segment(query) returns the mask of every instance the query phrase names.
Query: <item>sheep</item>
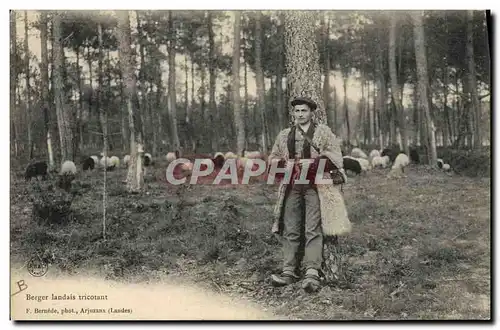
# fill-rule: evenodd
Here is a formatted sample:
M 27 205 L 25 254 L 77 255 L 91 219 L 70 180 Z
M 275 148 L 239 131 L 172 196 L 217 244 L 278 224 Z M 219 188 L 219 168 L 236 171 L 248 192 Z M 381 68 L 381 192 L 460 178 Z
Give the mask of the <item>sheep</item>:
M 395 148 L 394 149 L 386 148 L 384 148 L 381 154 L 382 158 L 384 156 L 389 156 L 390 161 L 393 162 L 394 162 L 399 153 L 399 150 Z
M 420 162 L 419 154 L 418 151 L 414 148 L 410 148 L 410 160 L 414 163 L 419 164 Z
M 371 151 L 369 155 L 369 159 L 372 159 L 373 161 L 373 158 L 378 157 L 380 157 L 380 153 L 379 151 L 374 149 L 374 150 Z
M 144 166 L 146 166 L 146 167 L 151 165 L 152 163 L 152 158 L 151 154 L 147 153 L 145 153 L 144 156 Z
M 386 160 L 388 163 L 389 158 L 386 156 L 382 157 L 378 156 L 376 156 L 372 158 L 372 162 L 371 164 L 373 168 L 381 167 L 384 168 L 386 167 Z
M 93 170 L 95 167 L 96 162 L 95 164 L 93 157 L 88 157 L 83 161 L 83 165 L 82 166 L 84 171 L 87 170 Z
M 359 148 L 353 148 L 351 152 L 351 156 L 355 158 L 362 158 L 366 159 L 368 158 L 366 154 Z
M 102 157 L 99 162 L 101 167 L 109 167 L 113 165 L 112 161 L 111 163 L 111 158 L 109 157 Z
M 443 165 L 442 169 L 447 172 L 451 170 L 451 166 L 448 164 L 443 164 Z
M 60 174 L 63 175 L 75 175 L 77 171 L 76 167 L 74 163 L 74 162 L 68 160 L 63 163 L 61 167 L 61 171 Z
M 383 156 L 382 158 L 381 156 L 383 163 L 382 167 L 384 168 L 384 169 L 389 166 L 390 160 L 389 156 Z
M 178 158 L 176 157 L 175 153 L 171 152 L 169 152 L 168 154 L 167 152 L 166 158 L 167 162 L 171 163 L 173 161 Z
M 128 154 L 124 156 L 123 160 L 123 164 L 126 166 L 128 166 L 128 165 L 130 161 L 130 154 L 129 156 Z
M 25 180 L 27 181 L 31 181 L 31 178 L 34 177 L 42 176 L 42 179 L 45 180 L 47 179 L 47 171 L 48 167 L 46 161 L 39 161 L 28 165 L 26 169 L 25 176 Z
M 225 161 L 225 156 L 221 152 L 217 152 L 214 154 L 214 158 L 212 160 L 214 164 L 215 169 L 221 169 Z
M 361 165 L 362 171 L 366 171 L 365 172 L 371 169 L 371 165 L 369 161 L 367 159 L 361 158 L 356 158 L 356 159 L 359 163 Z
M 244 157 L 248 158 L 249 159 L 258 159 L 262 158 L 262 155 L 260 151 L 249 151 L 251 152 L 244 151 L 243 153 Z
M 437 165 L 439 169 L 442 169 L 444 164 L 443 160 L 439 158 L 437 160 Z
M 96 165 L 100 162 L 99 161 L 98 157 L 94 155 L 95 156 L 90 156 L 90 159 L 91 157 L 94 161 L 94 165 Z
M 115 167 L 119 167 L 120 163 L 120 161 L 118 157 L 116 156 L 112 156 L 110 159 L 111 164 L 115 166 Z
M 394 177 L 399 177 L 403 174 L 404 170 L 404 167 L 408 166 L 410 162 L 409 158 L 406 154 L 402 153 L 400 153 L 396 158 L 391 169 L 391 170 L 388 175 L 389 178 Z
M 346 157 L 343 157 L 343 167 L 345 171 L 351 171 L 358 175 L 362 172 L 362 168 L 358 160 L 348 156 L 344 156 Z
M 227 152 L 224 156 L 225 159 L 235 159 L 237 158 L 236 154 L 235 154 L 232 152 Z

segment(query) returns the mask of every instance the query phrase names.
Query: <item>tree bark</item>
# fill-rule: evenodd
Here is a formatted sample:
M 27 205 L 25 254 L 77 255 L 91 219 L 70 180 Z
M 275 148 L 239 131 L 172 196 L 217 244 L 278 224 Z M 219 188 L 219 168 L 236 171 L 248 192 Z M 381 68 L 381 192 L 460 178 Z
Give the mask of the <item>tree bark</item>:
M 414 25 L 414 41 L 416 61 L 418 80 L 420 105 L 422 106 L 427 126 L 428 137 L 430 140 L 430 147 L 428 150 L 428 164 L 434 166 L 436 165 L 437 157 L 435 137 L 435 128 L 430 113 L 427 91 L 428 78 L 427 67 L 427 61 L 425 45 L 424 27 L 422 21 L 423 11 L 417 11 L 412 13 Z
M 130 161 L 127 176 L 127 190 L 130 192 L 135 192 L 143 189 L 144 181 L 142 167 L 142 161 L 143 151 L 141 135 L 135 132 L 136 123 L 133 105 L 132 102 L 136 88 L 136 84 L 133 66 L 133 59 L 131 55 L 130 39 L 130 23 L 128 11 L 116 11 L 118 22 L 117 36 L 119 47 L 119 51 L 120 67 L 123 72 L 125 83 L 125 91 L 127 102 L 130 137 Z
M 74 161 L 74 154 L 72 141 L 73 137 L 71 123 L 71 113 L 66 105 L 66 98 L 65 96 L 63 78 L 61 34 L 61 18 L 59 13 L 53 11 L 53 26 L 54 42 L 53 46 L 54 50 L 54 96 L 56 107 L 57 119 L 59 132 L 61 151 L 61 166 L 64 161 L 69 160 Z
M 284 20 L 283 15 L 284 14 L 280 13 L 279 18 L 279 23 L 277 32 L 278 44 L 278 60 L 276 72 L 276 106 L 278 114 L 278 126 L 280 130 L 285 127 L 284 109 L 283 102 L 283 90 L 282 86 L 283 82 L 283 71 L 285 58 L 284 57 Z
M 399 125 L 403 147 L 403 151 L 409 156 L 409 147 L 407 139 L 406 120 L 403 107 L 401 98 L 402 92 L 397 78 L 396 59 L 396 32 L 397 22 L 396 13 L 392 13 L 390 30 L 389 37 L 389 66 L 391 86 L 391 91 L 392 99 L 394 103 L 396 110 L 396 118 L 399 117 Z
M 344 99 L 343 104 L 345 117 L 347 132 L 347 145 L 350 146 L 351 144 L 351 133 L 350 126 L 349 113 L 347 101 L 347 80 L 348 78 L 346 73 L 344 73 L 343 76 L 343 91 Z
M 174 28 L 173 21 L 173 16 L 172 11 L 169 11 L 168 22 L 168 33 L 169 37 L 168 48 L 169 76 L 168 88 L 169 104 L 168 108 L 170 116 L 172 143 L 174 150 L 180 150 L 180 143 L 178 133 L 177 125 L 176 102 L 176 94 L 175 83 L 176 85 L 175 58 L 176 32 Z
M 147 125 L 148 109 L 146 93 L 147 89 L 145 87 L 146 82 L 145 67 L 145 58 L 143 37 L 143 30 L 141 24 L 141 16 L 139 11 L 136 11 L 136 15 L 138 38 L 138 42 L 140 59 L 139 82 L 139 88 L 141 95 L 139 105 L 140 103 L 140 108 L 139 113 L 141 117 L 141 122 L 143 145 L 148 149 L 152 148 L 148 143 L 149 134 L 148 134 L 151 124 Z
M 18 137 L 19 132 L 17 123 L 18 113 L 16 103 L 16 98 L 17 80 L 18 76 L 16 59 L 17 57 L 17 43 L 16 20 L 16 11 L 12 10 L 10 12 L 10 42 L 11 46 L 10 53 L 10 105 L 11 125 L 13 128 L 13 137 L 15 157 L 19 156 L 18 155 L 18 148 L 19 144 Z
M 470 108 L 472 112 L 474 125 L 473 126 L 473 147 L 476 149 L 480 149 L 482 145 L 481 132 L 481 113 L 477 90 L 476 73 L 474 55 L 473 39 L 474 37 L 473 30 L 474 10 L 467 10 L 467 34 L 466 53 L 468 68 L 468 82 L 471 101 L 471 108 Z
M 209 10 L 207 16 L 208 31 L 209 51 L 208 55 L 209 87 L 209 109 L 211 121 L 210 122 L 212 131 L 211 138 L 212 150 L 219 150 L 219 144 L 220 138 L 219 134 L 220 124 L 220 118 L 217 107 L 215 101 L 216 76 L 215 67 L 215 48 L 212 15 Z
M 330 106 L 330 86 L 329 81 L 330 71 L 330 63 L 329 44 L 330 22 L 327 16 L 327 12 L 325 12 L 323 18 L 323 42 L 324 64 L 324 75 L 323 92 L 323 96 L 325 104 L 325 109 L 328 126 L 333 129 L 335 129 L 333 125 L 334 119 L 332 118 L 333 112 Z
M 40 27 L 41 49 L 41 61 L 40 66 L 41 78 L 42 106 L 44 114 L 44 120 L 48 154 L 49 167 L 49 171 L 52 171 L 54 168 L 54 159 L 52 145 L 52 140 L 49 123 L 49 86 L 48 63 L 48 55 L 47 42 L 48 38 L 47 21 L 47 15 L 45 11 L 40 11 Z
M 257 96 L 257 110 L 261 120 L 261 130 L 260 134 L 261 144 L 261 150 L 267 154 L 268 149 L 266 124 L 265 103 L 265 88 L 264 75 L 262 65 L 262 30 L 261 23 L 262 15 L 261 11 L 257 11 L 255 18 L 255 69 Z
M 29 160 L 33 159 L 34 144 L 33 140 L 32 131 L 32 118 L 31 111 L 30 78 L 30 65 L 29 54 L 30 56 L 28 37 L 28 24 L 27 11 L 24 11 L 24 23 L 25 27 L 24 32 L 24 43 L 25 67 L 26 89 L 26 100 L 25 107 L 27 126 L 27 132 L 29 151 Z
M 234 23 L 233 38 L 234 42 L 233 46 L 232 63 L 232 90 L 233 106 L 235 126 L 236 130 L 237 148 L 237 154 L 240 156 L 245 148 L 245 127 L 240 107 L 240 83 L 239 79 L 240 65 L 240 40 L 241 36 L 240 29 L 241 15 L 240 11 L 234 11 Z
M 319 56 L 315 33 L 315 14 L 311 11 L 285 11 L 285 47 L 287 78 L 287 84 L 289 87 L 289 104 L 294 97 L 301 96 L 305 96 L 309 97 L 317 103 L 318 108 L 315 112 L 317 122 L 322 123 L 326 123 L 326 116 L 322 90 L 321 89 L 321 70 L 319 64 Z M 293 108 L 289 105 L 290 125 L 293 125 L 292 112 Z

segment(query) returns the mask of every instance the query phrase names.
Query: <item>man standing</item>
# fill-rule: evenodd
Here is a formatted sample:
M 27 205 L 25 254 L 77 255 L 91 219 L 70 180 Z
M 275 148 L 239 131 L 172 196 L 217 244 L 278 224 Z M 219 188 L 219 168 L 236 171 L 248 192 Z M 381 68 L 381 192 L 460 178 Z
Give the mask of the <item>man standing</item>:
M 343 168 L 343 160 L 339 142 L 328 126 L 316 123 L 314 119 L 314 112 L 317 108 L 316 102 L 306 97 L 297 97 L 291 103 L 296 126 L 282 130 L 277 137 L 269 157 L 269 162 L 286 161 L 295 161 L 294 170 L 289 184 L 282 182 L 279 189 L 277 203 L 275 207 L 275 220 L 272 231 L 282 237 L 283 253 L 284 258 L 282 272 L 278 275 L 272 275 L 271 279 L 273 286 L 282 286 L 294 283 L 300 278 L 298 272 L 300 268 L 298 254 L 302 242 L 304 246 L 304 253 L 302 265 L 306 275 L 302 283 L 302 288 L 308 292 L 317 291 L 320 287 L 320 272 L 323 261 L 323 248 L 324 236 L 332 236 L 344 234 L 350 231 L 350 225 L 344 203 L 336 185 L 328 184 L 314 184 L 314 175 L 308 184 L 295 183 L 293 178 L 297 176 L 305 161 L 312 159 L 317 166 L 319 158 L 326 158 L 326 166 L 323 178 L 328 179 L 333 176 L 340 177 L 340 183 L 345 182 L 346 178 Z M 302 227 L 305 227 L 304 241 L 300 242 Z M 312 166 L 311 171 L 316 167 Z M 338 183 L 339 180 L 332 180 Z

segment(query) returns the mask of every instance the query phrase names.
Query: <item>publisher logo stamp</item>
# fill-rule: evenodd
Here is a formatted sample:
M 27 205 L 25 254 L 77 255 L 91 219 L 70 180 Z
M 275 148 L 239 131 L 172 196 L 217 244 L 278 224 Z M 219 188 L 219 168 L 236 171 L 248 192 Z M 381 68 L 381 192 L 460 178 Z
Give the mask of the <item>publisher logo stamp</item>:
M 40 277 L 44 276 L 47 272 L 48 271 L 48 267 L 47 263 L 40 258 L 38 257 L 32 257 L 28 262 L 27 267 L 28 271 L 32 276 L 36 277 Z

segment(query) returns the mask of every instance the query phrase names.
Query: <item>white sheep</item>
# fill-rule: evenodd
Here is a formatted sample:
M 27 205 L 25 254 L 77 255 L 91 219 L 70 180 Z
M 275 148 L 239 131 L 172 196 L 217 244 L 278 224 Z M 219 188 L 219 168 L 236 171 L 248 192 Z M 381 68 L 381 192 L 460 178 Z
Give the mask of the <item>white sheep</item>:
M 111 164 L 115 166 L 115 167 L 119 167 L 120 163 L 120 159 L 116 156 L 112 156 L 110 159 Z
M 244 153 L 244 157 L 251 159 L 257 159 L 262 158 L 262 155 L 260 151 L 248 151 L 250 152 L 245 151 Z
M 451 166 L 448 164 L 443 164 L 443 165 L 442 169 L 447 172 L 451 170 Z
M 355 158 L 360 164 L 363 171 L 365 171 L 365 172 L 371 169 L 371 165 L 369 161 L 367 159 L 361 158 Z
M 402 172 L 404 172 L 404 167 L 408 166 L 410 163 L 409 157 L 405 154 L 404 153 L 400 153 L 396 158 L 392 167 L 393 170 L 398 168 L 401 169 Z
M 388 165 L 385 163 L 389 160 L 387 156 L 383 157 L 378 156 L 374 156 L 372 159 L 372 163 L 371 163 L 373 168 L 381 167 L 384 168 Z M 387 157 L 387 159 L 384 158 Z
M 225 159 L 234 159 L 239 158 L 232 152 L 227 152 L 224 156 Z
M 176 158 L 177 160 L 177 158 L 174 152 L 169 152 L 168 154 L 167 152 L 166 159 L 169 163 L 170 163 L 174 161 Z
M 378 157 L 380 157 L 380 153 L 379 151 L 374 149 L 374 150 L 371 151 L 369 155 L 369 158 L 372 159 L 373 162 L 373 158 Z
M 111 159 L 110 157 L 106 157 L 106 160 L 105 157 L 102 157 L 100 160 L 100 166 L 102 167 L 106 167 L 104 166 L 108 167 L 113 166 L 112 161 L 111 163 Z
M 366 159 L 368 158 L 366 154 L 359 148 L 353 148 L 351 152 L 351 156 L 355 158 L 362 158 Z
M 74 162 L 67 160 L 69 161 L 65 161 L 62 165 L 60 174 L 62 175 L 66 175 L 70 174 L 75 175 L 77 171 L 76 167 L 74 163 Z
M 97 166 L 99 164 L 99 160 L 97 156 L 91 156 L 91 157 L 94 161 L 94 165 Z
M 123 159 L 123 162 L 125 166 L 129 166 L 128 165 L 130 161 L 130 155 L 125 155 Z

